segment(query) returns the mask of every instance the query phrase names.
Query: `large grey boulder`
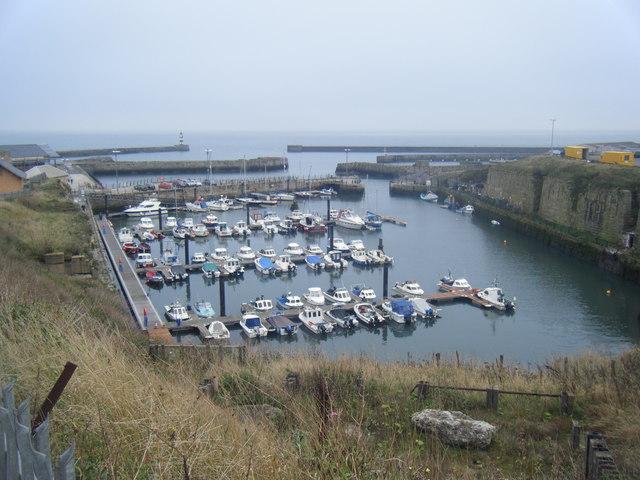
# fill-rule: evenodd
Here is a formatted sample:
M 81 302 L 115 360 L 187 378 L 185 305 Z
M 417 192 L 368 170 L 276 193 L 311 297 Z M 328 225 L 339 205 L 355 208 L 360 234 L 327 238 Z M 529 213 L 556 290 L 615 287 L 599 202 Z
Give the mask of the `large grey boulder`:
M 459 411 L 447 411 L 431 409 L 426 409 L 412 415 L 411 421 L 417 428 L 431 433 L 435 433 L 442 442 L 449 445 L 465 447 L 480 448 L 487 448 L 491 442 L 497 427 L 483 421 L 475 420 Z

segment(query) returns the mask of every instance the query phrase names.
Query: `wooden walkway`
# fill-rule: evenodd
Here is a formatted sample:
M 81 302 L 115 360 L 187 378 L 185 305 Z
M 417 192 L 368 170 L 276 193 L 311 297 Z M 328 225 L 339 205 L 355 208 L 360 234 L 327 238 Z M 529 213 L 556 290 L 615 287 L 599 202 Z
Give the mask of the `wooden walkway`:
M 480 289 L 457 290 L 453 290 L 437 293 L 424 295 L 425 299 L 430 302 L 436 303 L 440 301 L 451 301 L 465 299 L 470 301 L 484 308 L 492 308 L 492 305 L 488 302 L 480 298 L 476 294 Z
M 150 338 L 165 343 L 175 343 L 169 331 L 163 327 L 164 322 L 145 292 L 136 271 L 127 260 L 114 231 L 109 222 L 96 217 L 97 228 L 99 232 L 122 292 L 140 329 L 148 332 Z

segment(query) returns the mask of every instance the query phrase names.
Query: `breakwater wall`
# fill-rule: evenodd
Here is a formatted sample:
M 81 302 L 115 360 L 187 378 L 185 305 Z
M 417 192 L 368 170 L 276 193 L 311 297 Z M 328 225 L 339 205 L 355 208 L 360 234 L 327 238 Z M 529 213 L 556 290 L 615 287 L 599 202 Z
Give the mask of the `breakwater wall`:
M 347 163 L 338 163 L 335 171 L 336 175 L 351 175 L 356 174 L 367 177 L 374 178 L 379 178 L 392 179 L 415 173 L 415 168 L 411 165 L 385 165 L 369 162 L 351 162 Z
M 406 154 L 380 155 L 376 157 L 376 161 L 381 164 L 398 163 L 414 163 L 421 162 L 444 161 L 470 162 L 479 161 L 486 161 L 502 159 L 512 160 L 524 158 L 542 153 L 542 149 L 538 149 L 534 152 L 531 148 L 532 152 L 511 152 L 489 153 L 468 152 L 464 153 L 459 152 L 455 153 L 419 154 Z
M 370 152 L 425 153 L 442 154 L 446 153 L 453 154 L 465 154 L 482 153 L 496 155 L 506 155 L 510 153 L 525 155 L 533 155 L 548 151 L 548 147 L 495 147 L 473 146 L 356 146 L 352 145 L 326 146 L 287 145 L 287 151 L 292 153 L 303 152 L 344 152 L 348 150 L 352 152 Z
M 118 151 L 118 155 L 141 153 L 177 152 L 189 151 L 189 145 L 185 144 L 176 144 L 178 145 L 166 146 L 159 146 L 153 147 L 149 146 L 145 147 L 129 147 L 107 148 L 93 149 L 71 150 L 60 150 L 56 152 L 62 157 L 68 157 L 72 158 L 77 157 L 85 157 L 107 155 L 113 155 L 113 151 Z
M 252 192 L 273 193 L 279 190 L 291 191 L 312 190 L 320 190 L 324 188 L 333 188 L 341 196 L 361 196 L 364 192 L 364 185 L 358 178 L 327 176 L 303 178 L 283 176 L 278 177 L 238 179 L 219 180 L 215 186 L 188 187 L 162 190 L 158 190 L 152 193 L 166 206 L 184 206 L 185 202 L 192 201 L 201 196 L 206 198 L 224 195 L 231 198 L 248 195 Z M 95 212 L 101 213 L 107 210 L 111 213 L 139 203 L 150 196 L 150 192 L 140 192 L 130 191 L 126 193 L 114 194 L 106 190 L 87 191 L 86 196 Z
M 91 174 L 111 174 L 117 171 L 122 174 L 164 174 L 189 172 L 194 173 L 208 173 L 210 164 L 213 173 L 243 172 L 270 171 L 284 170 L 288 169 L 288 159 L 284 157 L 260 157 L 252 159 L 201 161 L 139 161 L 133 162 L 129 161 L 123 162 L 106 161 L 92 162 L 83 162 L 82 167 Z

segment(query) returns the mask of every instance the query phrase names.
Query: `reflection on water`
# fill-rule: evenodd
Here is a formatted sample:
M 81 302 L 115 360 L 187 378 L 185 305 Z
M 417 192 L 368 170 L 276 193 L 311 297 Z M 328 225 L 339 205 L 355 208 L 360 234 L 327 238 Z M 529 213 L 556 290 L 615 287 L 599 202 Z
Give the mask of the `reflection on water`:
M 432 352 L 460 352 L 466 355 L 492 361 L 503 353 L 506 358 L 524 363 L 544 361 L 549 355 L 564 355 L 587 349 L 611 353 L 639 342 L 640 336 L 640 302 L 636 285 L 576 260 L 501 226 L 492 226 L 487 218 L 460 215 L 414 198 L 388 196 L 388 182 L 368 180 L 365 198 L 331 200 L 331 208 L 350 207 L 361 213 L 370 210 L 407 221 L 406 227 L 385 223 L 381 232 L 356 231 L 337 229 L 335 235 L 346 240 L 361 239 L 368 249 L 375 249 L 382 238 L 385 251 L 396 259 L 389 269 L 389 288 L 399 281 L 417 280 L 427 293 L 435 293 L 437 280 L 449 271 L 456 277 L 464 277 L 476 288 L 488 287 L 496 278 L 508 297 L 517 297 L 516 311 L 512 314 L 478 308 L 466 303 L 441 303 L 441 318 L 429 320 L 420 319 L 413 325 L 394 324 L 374 329 L 363 326 L 352 332 L 339 329 L 324 337 L 309 333 L 303 326 L 296 337 L 271 336 L 259 342 L 249 342 L 239 328 L 231 328 L 231 344 L 246 343 L 263 350 L 283 351 L 314 348 L 330 356 L 366 354 L 382 361 L 429 358 Z M 240 304 L 261 295 L 273 299 L 287 290 L 301 296 L 310 287 L 350 287 L 355 284 L 371 284 L 380 299 L 383 289 L 383 269 L 379 267 L 362 268 L 351 265 L 344 271 L 316 272 L 301 264 L 295 273 L 268 279 L 249 268 L 242 277 L 224 280 L 227 316 L 240 314 Z M 209 300 L 220 311 L 220 282 L 194 272 L 186 282 L 145 289 L 159 312 L 171 301 Z M 291 240 L 304 246 L 314 243 L 326 248 L 329 235 L 323 234 L 266 237 L 257 233 L 246 239 L 199 239 L 189 245 L 190 255 L 197 251 L 210 252 L 222 245 L 234 254 L 242 245 L 249 245 L 255 250 L 272 245 L 279 254 Z M 300 202 L 300 210 L 326 212 L 327 202 L 319 199 Z M 215 212 L 230 225 L 246 217 L 246 211 Z M 175 338 L 181 343 L 201 343 L 196 334 L 182 333 Z M 288 204 L 271 208 L 282 218 L 289 212 Z M 134 219 L 113 218 L 114 226 L 138 223 Z M 175 241 L 179 258 L 185 257 L 184 241 Z M 153 257 L 160 257 L 160 241 L 151 243 Z

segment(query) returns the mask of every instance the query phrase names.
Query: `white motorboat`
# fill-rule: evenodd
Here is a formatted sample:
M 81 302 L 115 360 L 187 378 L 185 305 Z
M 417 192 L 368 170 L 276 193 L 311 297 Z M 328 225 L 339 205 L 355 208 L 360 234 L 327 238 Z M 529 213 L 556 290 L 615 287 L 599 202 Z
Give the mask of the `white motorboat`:
M 348 264 L 347 260 L 342 258 L 342 253 L 338 250 L 332 250 L 322 257 L 324 262 L 325 268 L 342 269 L 347 268 Z
M 251 231 L 247 225 L 246 221 L 241 220 L 237 222 L 236 223 L 232 229 L 232 235 L 239 236 L 246 236 L 251 235 Z
M 230 228 L 228 226 L 226 222 L 219 221 L 217 225 L 214 229 L 215 234 L 219 237 L 223 238 L 224 237 L 228 237 L 232 236 L 232 232 Z
M 324 320 L 324 312 L 318 307 L 306 307 L 298 316 L 302 323 L 313 333 L 318 334 L 329 333 L 333 331 L 333 325 L 332 325 Z
M 284 192 L 277 192 L 272 196 L 275 198 L 279 200 L 280 201 L 293 201 L 296 197 L 292 194 Z
M 172 216 L 168 216 L 166 219 L 165 223 L 165 227 L 167 228 L 171 228 L 171 229 L 177 226 L 178 226 L 177 220 L 176 217 Z
M 236 255 L 240 260 L 248 260 L 252 261 L 255 260 L 256 256 L 255 252 L 253 251 L 251 247 L 247 246 L 241 246 Z
M 208 229 L 204 224 L 200 223 L 195 225 L 191 228 L 191 232 L 197 237 L 206 237 L 210 235 L 210 233 Z
M 435 307 L 429 303 L 426 299 L 419 297 L 412 297 L 407 300 L 412 304 L 417 315 L 423 318 L 435 318 L 441 310 Z
M 350 252 L 352 252 L 356 250 L 366 250 L 365 246 L 362 240 L 360 239 L 354 239 L 350 241 L 352 242 L 347 243 L 347 246 Z
M 304 253 L 307 255 L 311 255 L 320 256 L 324 253 L 322 249 L 316 244 L 312 244 L 304 248 Z
M 385 300 L 381 306 L 382 309 L 390 319 L 398 323 L 411 323 L 416 321 L 416 316 L 417 316 L 412 304 L 406 300 Z
M 283 249 L 283 253 L 290 255 L 295 255 L 299 256 L 304 255 L 304 250 L 299 244 L 292 242 L 291 242 Z
M 255 267 L 257 272 L 263 275 L 275 275 L 276 271 L 276 268 L 269 257 L 259 257 L 254 260 Z
M 354 264 L 360 266 L 365 266 L 372 265 L 373 261 L 367 254 L 365 250 L 353 250 L 351 253 L 351 258 Z
M 343 253 L 349 253 L 350 251 L 349 247 L 343 239 L 339 237 L 334 237 L 333 242 L 333 247 L 329 246 L 333 250 L 337 250 Z
M 194 223 L 193 218 L 189 217 L 185 217 L 187 218 L 184 218 L 180 225 L 181 226 L 189 230 L 194 226 Z
M 226 201 L 220 199 L 218 200 L 212 201 L 208 201 L 207 203 L 207 207 L 209 210 L 216 211 L 228 211 L 230 207 Z
M 319 271 L 323 269 L 324 265 L 323 261 L 319 256 L 313 255 L 307 255 L 305 258 L 305 262 L 309 268 L 310 268 L 315 271 Z
M 295 222 L 299 222 L 303 217 L 304 216 L 303 212 L 297 209 L 293 209 L 287 217 L 289 219 Z
M 133 232 L 127 227 L 125 226 L 120 229 L 118 233 L 118 239 L 121 244 L 134 242 L 134 239 Z
M 134 227 L 138 230 L 154 230 L 155 226 L 151 218 L 149 217 L 142 217 L 139 223 Z
M 371 259 L 373 264 L 389 264 L 393 263 L 393 257 L 390 256 L 384 253 L 382 250 L 377 249 L 375 250 L 371 250 L 366 252 L 367 256 Z
M 263 325 L 261 320 L 259 316 L 255 314 L 250 313 L 242 316 L 242 318 L 239 323 L 241 328 L 249 338 L 255 338 L 266 337 L 268 333 L 268 329 Z
M 267 211 L 264 216 L 263 219 L 264 220 L 270 221 L 276 224 L 282 221 L 282 220 L 275 212 L 271 211 Z
M 357 327 L 359 324 L 357 317 L 354 312 L 350 308 L 349 310 L 339 307 L 334 308 L 326 312 L 326 316 L 328 317 L 330 323 L 334 323 L 341 327 L 341 328 L 350 329 Z
M 273 303 L 270 299 L 260 296 L 250 302 L 241 305 L 241 309 L 244 313 L 253 311 L 258 312 L 267 312 L 273 310 Z
M 276 268 L 276 273 L 287 273 L 296 272 L 297 268 L 296 264 L 291 261 L 291 256 L 286 254 L 278 256 L 276 260 L 272 262 Z
M 492 219 L 490 223 L 495 226 L 500 226 L 501 224 L 498 220 Z
M 455 211 L 459 212 L 457 213 L 469 214 L 473 214 L 475 209 L 474 209 L 473 205 L 468 204 L 468 205 L 465 206 Z
M 470 290 L 473 288 L 466 279 L 462 278 L 457 279 L 453 279 L 450 274 L 448 276 L 442 277 L 437 285 L 441 289 L 447 291 L 455 291 Z
M 332 303 L 348 303 L 352 301 L 352 298 L 349 292 L 346 288 L 333 286 L 324 292 L 324 296 Z
M 276 303 L 277 307 L 281 309 L 286 310 L 294 308 L 300 308 L 305 307 L 299 296 L 295 295 L 291 292 L 289 292 L 279 297 L 276 297 Z
M 158 199 L 154 198 L 150 198 L 143 201 L 135 207 L 130 206 L 129 208 L 125 209 L 123 213 L 124 213 L 128 216 L 143 216 L 157 214 L 160 209 L 162 214 L 167 214 L 167 209 L 162 207 L 161 203 Z
M 240 263 L 238 259 L 234 257 L 228 257 L 223 261 L 222 268 L 229 276 L 243 276 L 245 269 Z
M 301 219 L 298 222 L 299 227 L 303 232 L 308 233 L 322 232 L 326 231 L 326 225 L 322 222 L 322 218 L 318 215 L 314 213 L 305 213 Z
M 276 250 L 271 247 L 265 247 L 259 250 L 258 249 L 257 255 L 268 258 L 271 260 L 275 260 L 276 256 Z
M 419 296 L 424 294 L 424 291 L 418 283 L 417 281 L 413 280 L 408 280 L 403 282 L 396 282 L 393 289 L 399 293 L 410 296 Z
M 150 253 L 138 253 L 138 254 L 135 261 L 136 268 L 146 268 L 153 267 L 155 264 L 153 259 Z
M 278 314 L 267 317 L 267 322 L 275 330 L 278 335 L 287 336 L 291 336 L 296 334 L 298 330 L 298 325 L 294 323 L 288 318 L 283 315 Z
M 337 226 L 349 229 L 360 230 L 365 228 L 365 223 L 363 219 L 349 208 L 344 208 L 339 211 L 335 221 Z
M 329 216 L 330 220 L 336 221 L 334 220 L 336 219 L 338 214 L 338 210 L 334 209 L 330 209 L 329 212 Z
M 191 258 L 191 263 L 194 264 L 201 264 L 206 263 L 207 260 L 205 254 L 202 252 L 196 252 Z
M 206 216 L 202 221 L 202 222 L 206 227 L 211 228 L 215 228 L 216 225 L 217 227 L 218 221 L 218 217 L 215 215 L 210 213 L 206 215 Z
M 373 327 L 378 326 L 384 323 L 384 317 L 376 311 L 375 307 L 374 307 L 369 303 L 359 303 L 354 306 L 353 310 L 357 317 L 359 321 L 369 326 Z
M 307 293 L 303 294 L 304 299 L 311 305 L 321 306 L 325 304 L 325 297 L 320 287 L 310 287 Z
M 372 302 L 376 299 L 376 295 L 374 290 L 370 287 L 363 285 L 353 285 L 351 291 L 351 293 L 356 297 L 363 301 L 368 302 Z
M 476 296 L 481 299 L 486 301 L 493 307 L 497 309 L 502 311 L 509 310 L 513 310 L 515 307 L 515 300 L 510 300 L 506 299 L 503 292 L 501 288 L 494 286 L 488 287 L 476 292 Z
M 165 315 L 172 321 L 177 322 L 185 321 L 190 319 L 189 315 L 186 309 L 179 301 L 174 301 L 176 302 L 164 306 L 165 311 Z
M 279 227 L 278 229 L 278 225 L 271 220 L 264 218 L 262 224 L 262 231 L 267 235 L 272 235 L 278 233 Z
M 292 220 L 288 218 L 287 218 L 283 220 L 278 224 L 279 233 L 286 234 L 291 234 L 296 232 L 297 230 L 296 226 Z
M 218 247 L 214 249 L 213 253 L 210 254 L 211 258 L 215 261 L 223 261 L 230 257 L 227 249 L 223 247 Z
M 164 247 L 161 260 L 164 265 L 172 265 L 178 262 L 178 258 L 175 249 L 175 244 L 169 240 L 165 240 Z
M 202 204 L 201 202 L 185 202 L 185 209 L 190 212 L 203 213 L 204 213 L 208 210 Z
M 209 325 L 208 330 L 209 333 L 214 340 L 222 340 L 230 338 L 230 333 L 226 326 L 225 326 L 223 322 L 216 320 Z
M 185 228 L 180 226 L 177 226 L 173 228 L 172 233 L 174 238 L 182 239 L 186 238 L 187 235 L 191 236 L 191 232 Z

